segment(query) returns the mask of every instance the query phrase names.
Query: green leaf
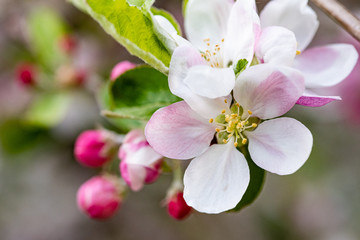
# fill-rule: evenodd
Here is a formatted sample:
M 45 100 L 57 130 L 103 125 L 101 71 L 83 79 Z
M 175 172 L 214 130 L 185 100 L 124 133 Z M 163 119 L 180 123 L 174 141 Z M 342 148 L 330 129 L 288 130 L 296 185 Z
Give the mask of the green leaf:
M 29 17 L 28 21 L 28 26 L 30 41 L 37 61 L 45 67 L 52 69 L 58 65 L 65 60 L 66 56 L 64 52 L 60 50 L 59 43 L 60 39 L 65 35 L 66 31 L 66 27 L 64 23 L 57 13 L 49 9 L 44 8 L 34 11 Z
M 248 152 L 245 148 L 242 148 L 242 151 L 246 158 L 250 169 L 250 182 L 248 187 L 244 195 L 241 200 L 234 209 L 230 210 L 231 211 L 239 211 L 253 202 L 257 197 L 261 191 L 262 189 L 265 178 L 265 171 L 261 168 L 256 165 L 252 160 Z
M 238 61 L 236 65 L 233 66 L 234 72 L 236 76 L 246 69 L 247 65 L 248 65 L 248 61 L 246 59 L 242 59 Z
M 182 7 L 183 16 L 185 17 L 186 13 L 186 11 L 187 5 L 189 0 L 183 0 Z
M 153 0 L 72 0 L 68 0 L 76 6 L 90 15 L 101 25 L 103 29 L 127 49 L 132 54 L 140 58 L 155 68 L 164 73 L 168 73 L 168 67 L 170 62 L 171 54 L 165 45 L 159 40 L 157 31 L 155 30 L 150 10 Z
M 46 133 L 45 129 L 32 126 L 28 125 L 25 123 L 17 119 L 10 119 L 0 123 L 0 141 L 2 149 L 5 153 L 13 155 L 19 154 L 25 151 L 29 150 L 33 147 L 43 139 Z
M 68 108 L 69 104 L 69 98 L 67 94 L 62 92 L 57 93 L 46 93 L 38 96 L 27 111 L 25 115 L 25 121 L 29 124 L 48 128 L 57 125 L 64 117 Z
M 124 73 L 114 81 L 110 82 L 107 87 L 108 92 L 103 92 L 102 95 L 103 103 L 107 111 L 103 112 L 104 115 L 110 118 L 126 118 L 126 121 L 117 121 L 116 125 L 125 129 L 143 126 L 156 110 L 169 105 L 180 100 L 180 99 L 171 93 L 168 87 L 168 81 L 165 75 L 149 66 L 141 65 Z

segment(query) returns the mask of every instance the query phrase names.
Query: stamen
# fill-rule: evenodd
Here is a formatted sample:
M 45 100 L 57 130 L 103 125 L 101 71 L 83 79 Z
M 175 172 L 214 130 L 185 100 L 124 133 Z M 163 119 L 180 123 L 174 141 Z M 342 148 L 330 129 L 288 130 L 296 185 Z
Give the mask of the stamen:
M 210 118 L 209 121 L 209 123 L 213 123 L 214 119 L 212 118 Z
M 258 126 L 256 123 L 252 123 L 252 127 L 255 128 Z
M 234 146 L 237 147 L 238 146 L 238 142 L 234 142 Z
M 215 131 L 219 133 L 221 130 L 218 128 L 216 128 Z
M 248 110 L 248 114 L 251 115 L 252 115 L 252 111 Z
M 297 50 L 296 53 L 296 55 L 300 55 L 301 53 L 301 51 Z
M 221 41 L 224 42 L 224 38 L 222 38 Z
M 226 145 L 227 141 L 226 139 L 225 139 L 223 139 L 223 143 L 225 143 Z
M 242 141 L 242 144 L 246 145 L 245 144 L 247 143 L 247 139 L 245 137 Z
M 224 114 L 226 111 L 224 108 L 221 113 Z
M 227 103 L 228 103 L 227 99 L 225 99 L 224 102 Z

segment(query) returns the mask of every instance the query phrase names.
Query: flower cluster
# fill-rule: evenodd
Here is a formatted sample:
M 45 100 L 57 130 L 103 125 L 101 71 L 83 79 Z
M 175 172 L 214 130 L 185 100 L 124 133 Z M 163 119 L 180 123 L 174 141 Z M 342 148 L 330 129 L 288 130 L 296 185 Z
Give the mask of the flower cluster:
M 172 93 L 185 100 L 160 109 L 152 116 L 145 129 L 146 138 L 152 147 L 163 156 L 176 159 L 193 159 L 186 170 L 184 177 L 184 198 L 186 203 L 198 211 L 208 213 L 218 213 L 232 209 L 237 205 L 246 191 L 251 177 L 246 157 L 243 153 L 248 152 L 252 161 L 264 170 L 281 175 L 291 174 L 298 170 L 309 157 L 313 143 L 312 135 L 306 127 L 295 119 L 284 117 L 278 118 L 286 113 L 296 104 L 314 107 L 318 107 L 341 98 L 337 96 L 321 96 L 314 93 L 314 89 L 332 86 L 342 81 L 354 69 L 358 56 L 354 46 L 346 44 L 334 44 L 305 50 L 314 36 L 319 24 L 315 13 L 307 4 L 307 0 L 272 0 L 258 16 L 254 0 L 210 0 L 189 0 L 186 6 L 185 19 L 185 28 L 189 41 L 177 36 L 173 28 L 162 19 L 157 21 L 179 43 L 172 56 L 169 71 L 169 86 Z

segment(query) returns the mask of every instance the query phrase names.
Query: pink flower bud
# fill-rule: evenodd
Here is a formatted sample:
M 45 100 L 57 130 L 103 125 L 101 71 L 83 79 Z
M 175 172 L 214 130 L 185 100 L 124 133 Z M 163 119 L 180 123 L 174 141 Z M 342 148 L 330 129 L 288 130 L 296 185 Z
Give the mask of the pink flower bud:
M 132 63 L 128 61 L 123 61 L 115 65 L 115 66 L 112 70 L 110 78 L 113 82 L 115 80 L 121 75 L 125 72 L 136 67 L 136 64 Z
M 20 84 L 26 86 L 33 86 L 35 83 L 35 70 L 33 65 L 29 64 L 22 64 L 18 66 L 17 71 L 17 79 Z
M 120 166 L 120 170 L 122 177 L 129 186 L 133 191 L 139 191 L 143 187 L 144 183 L 152 183 L 159 177 L 160 173 L 160 169 L 163 157 L 152 149 L 152 148 L 146 140 L 144 134 L 142 130 L 132 130 L 127 134 L 121 147 L 120 146 L 119 157 L 121 160 Z
M 167 206 L 169 215 L 173 217 L 174 219 L 181 220 L 185 219 L 186 217 L 190 215 L 192 208 L 189 206 L 188 206 L 183 197 L 183 193 L 182 191 L 178 191 L 168 200 L 168 204 Z
M 106 141 L 111 141 L 106 137 L 107 133 L 105 131 L 99 130 L 89 130 L 80 134 L 77 139 L 75 144 L 74 153 L 76 158 L 78 162 L 88 167 L 100 167 L 112 158 L 112 154 L 108 145 L 113 143 Z
M 77 46 L 77 43 L 74 37 L 68 34 L 66 34 L 60 38 L 59 43 L 60 48 L 68 54 L 69 54 L 73 53 Z
M 105 219 L 109 218 L 113 216 L 122 203 L 121 190 L 120 184 L 115 177 L 107 176 L 95 176 L 82 184 L 77 193 L 77 203 L 80 210 L 81 210 L 90 217 L 96 219 Z

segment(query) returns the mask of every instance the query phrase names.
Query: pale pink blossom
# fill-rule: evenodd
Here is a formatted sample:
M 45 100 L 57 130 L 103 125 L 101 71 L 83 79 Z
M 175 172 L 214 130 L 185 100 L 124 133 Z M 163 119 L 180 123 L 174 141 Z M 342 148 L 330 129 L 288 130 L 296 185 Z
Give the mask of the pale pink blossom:
M 147 141 L 144 134 L 143 130 L 137 129 L 131 131 L 126 135 L 122 145 L 121 146 L 119 152 L 119 158 L 121 159 L 120 166 L 120 170 L 122 177 L 129 186 L 133 191 L 138 191 L 142 188 L 145 183 L 152 183 L 159 177 L 160 173 L 160 169 L 163 157 L 161 155 L 154 151 Z
M 77 193 L 77 201 L 79 209 L 81 210 L 90 217 L 96 219 L 106 219 L 112 217 L 116 212 L 120 206 L 122 202 L 122 196 L 121 198 L 122 191 L 121 186 L 117 178 L 110 176 L 96 176 L 82 184 Z
M 260 167 L 266 170 L 280 175 L 291 174 L 300 168 L 308 158 L 312 147 L 312 136 L 309 130 L 299 122 L 290 118 L 274 118 L 283 115 L 292 108 L 304 91 L 304 78 L 298 71 L 285 67 L 280 68 L 270 64 L 262 64 L 248 68 L 237 77 L 233 93 L 234 100 L 231 96 L 220 98 L 201 98 L 191 97 L 191 101 L 175 103 L 167 107 L 157 110 L 149 121 L 145 129 L 146 138 L 152 147 L 163 156 L 176 159 L 187 159 L 194 158 L 186 170 L 184 177 L 184 198 L 188 205 L 201 212 L 210 213 L 218 213 L 234 208 L 241 199 L 247 188 L 250 180 L 248 164 L 244 156 L 236 147 L 247 145 L 253 161 Z M 184 57 L 183 69 L 197 63 L 193 59 Z M 195 112 L 192 104 L 199 106 L 199 101 L 202 107 L 201 111 Z M 210 145 L 215 136 L 218 144 Z
M 319 24 L 316 14 L 307 4 L 309 0 L 271 0 L 265 7 L 260 15 L 261 30 L 256 43 L 255 55 L 258 63 L 271 63 L 289 66 L 301 71 L 305 78 L 305 83 L 306 89 L 303 95 L 297 103 L 304 106 L 319 107 L 335 100 L 340 100 L 341 98 L 337 96 L 321 96 L 315 93 L 316 89 L 333 86 L 339 83 L 347 77 L 353 69 L 358 59 L 358 54 L 353 45 L 347 44 L 332 44 L 314 48 L 306 49 L 309 44 L 312 40 L 318 28 Z

